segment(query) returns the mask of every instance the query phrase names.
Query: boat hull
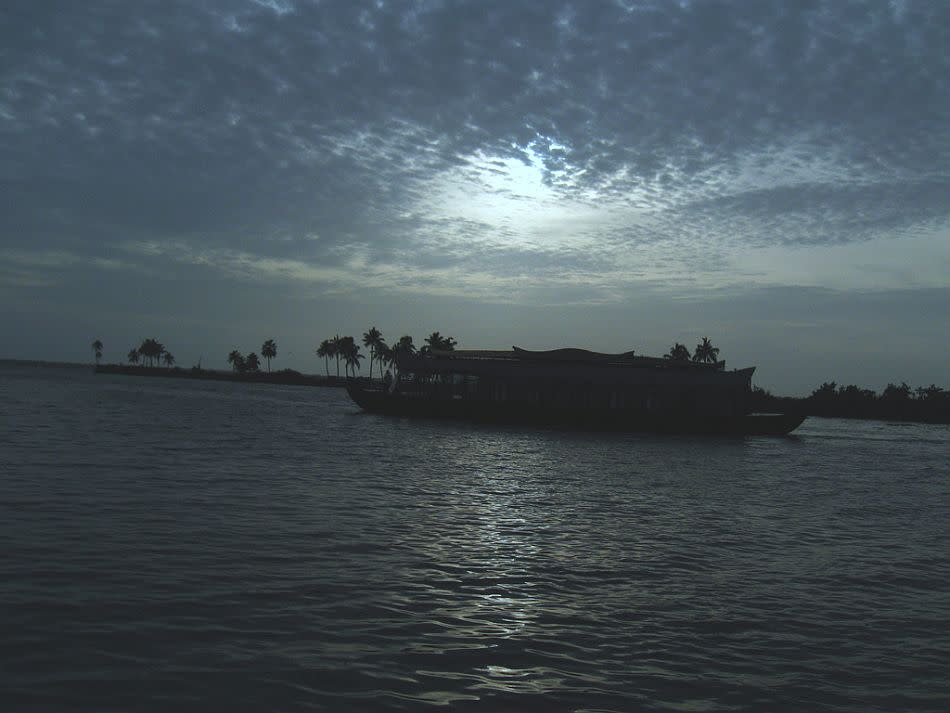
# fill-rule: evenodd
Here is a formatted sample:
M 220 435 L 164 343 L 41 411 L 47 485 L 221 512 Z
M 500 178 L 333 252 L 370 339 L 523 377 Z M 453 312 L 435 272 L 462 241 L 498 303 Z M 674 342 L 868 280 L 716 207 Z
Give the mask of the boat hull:
M 755 414 L 727 417 L 709 417 L 657 412 L 647 413 L 614 409 L 585 409 L 542 406 L 533 403 L 509 401 L 492 401 L 414 397 L 365 387 L 357 383 L 349 383 L 346 390 L 354 402 L 367 412 L 392 416 L 458 420 L 487 423 L 526 425 L 608 431 L 674 433 L 732 436 L 785 436 L 804 422 L 805 416 L 790 414 Z

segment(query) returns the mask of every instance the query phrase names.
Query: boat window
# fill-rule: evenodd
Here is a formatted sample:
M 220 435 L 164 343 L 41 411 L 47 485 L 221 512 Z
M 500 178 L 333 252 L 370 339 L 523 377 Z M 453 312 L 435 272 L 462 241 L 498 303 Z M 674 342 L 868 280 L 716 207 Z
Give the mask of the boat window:
M 590 408 L 593 400 L 593 384 L 589 381 L 585 382 L 580 392 L 580 402 L 583 408 Z
M 468 394 L 473 395 L 477 394 L 479 386 L 479 377 L 472 375 L 465 375 L 465 387 Z

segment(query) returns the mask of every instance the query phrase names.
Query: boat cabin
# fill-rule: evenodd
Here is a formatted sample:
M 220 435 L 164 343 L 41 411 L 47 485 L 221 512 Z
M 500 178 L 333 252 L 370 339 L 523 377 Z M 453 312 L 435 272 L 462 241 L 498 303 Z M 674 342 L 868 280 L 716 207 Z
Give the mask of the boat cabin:
M 579 349 L 561 349 L 549 351 L 531 351 L 514 347 L 509 351 L 484 350 L 434 351 L 423 354 L 401 354 L 396 361 L 397 375 L 390 389 L 406 398 L 480 402 L 561 410 L 598 411 L 618 409 L 627 412 L 705 416 L 737 416 L 750 412 L 751 378 L 755 368 L 726 371 L 724 362 L 704 363 L 638 356 L 633 353 L 605 354 Z

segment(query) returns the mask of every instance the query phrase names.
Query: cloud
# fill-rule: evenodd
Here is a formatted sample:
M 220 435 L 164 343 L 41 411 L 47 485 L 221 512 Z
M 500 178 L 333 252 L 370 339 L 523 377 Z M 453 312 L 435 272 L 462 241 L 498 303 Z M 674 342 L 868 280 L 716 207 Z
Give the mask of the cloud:
M 555 7 L 525 3 L 315 3 L 289 2 L 146 3 L 121 13 L 108 3 L 26 5 L 6 10 L 7 51 L 0 104 L 5 149 L 12 155 L 3 178 L 20 206 L 6 222 L 43 229 L 52 240 L 66 222 L 81 226 L 87 242 L 200 231 L 203 241 L 269 253 L 290 247 L 268 238 L 320 233 L 325 250 L 302 256 L 316 262 L 331 259 L 330 245 L 366 240 L 381 260 L 392 259 L 392 242 L 413 240 L 415 224 L 401 225 L 387 236 L 393 213 L 419 210 L 438 180 L 478 161 L 536 161 L 545 184 L 555 194 L 657 215 L 657 232 L 698 231 L 714 238 L 742 224 L 779 242 L 862 240 L 877 231 L 901 232 L 948 219 L 944 191 L 948 178 L 947 9 L 940 4 L 740 3 L 567 3 Z M 811 227 L 795 229 L 804 214 L 832 224 L 826 237 Z M 503 189 L 488 187 L 484 195 L 505 197 Z M 43 208 L 52 198 L 58 209 L 52 216 Z
M 737 284 L 846 286 L 946 286 L 931 266 L 946 264 L 941 242 L 950 232 L 950 54 L 950 4 L 925 2 L 729 2 L 701 1 L 531 2 L 228 0 L 197 4 L 186 0 L 149 0 L 127 7 L 104 1 L 76 2 L 5 2 L 0 12 L 0 240 L 19 255 L 72 255 L 77 271 L 110 260 L 149 281 L 161 270 L 195 264 L 228 280 L 289 281 L 317 295 L 372 290 L 385 294 L 468 295 L 472 300 L 535 303 L 626 302 L 639 293 L 697 293 Z M 7 284 L 43 285 L 55 280 L 49 265 L 10 271 Z M 840 285 L 834 270 L 809 270 L 832 254 L 857 266 Z

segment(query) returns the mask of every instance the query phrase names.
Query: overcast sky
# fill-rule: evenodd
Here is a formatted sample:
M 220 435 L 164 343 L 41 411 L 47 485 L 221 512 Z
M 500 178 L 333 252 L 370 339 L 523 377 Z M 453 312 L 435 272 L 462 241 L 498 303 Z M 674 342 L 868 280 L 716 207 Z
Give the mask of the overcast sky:
M 160 339 L 183 366 L 225 367 L 229 350 L 257 351 L 268 337 L 278 342 L 277 367 L 322 371 L 313 349 L 325 337 L 379 327 L 388 339 L 440 330 L 468 348 L 561 347 L 662 354 L 677 340 L 691 347 L 707 335 L 731 367 L 758 366 L 755 382 L 780 393 L 805 394 L 827 379 L 880 389 L 889 381 L 950 385 L 950 3 L 940 1 L 640 2 L 633 0 L 426 2 L 331 0 L 4 0 L 0 10 L 0 357 L 89 361 L 91 340 L 102 339 L 107 360 L 119 361 L 146 336 Z

